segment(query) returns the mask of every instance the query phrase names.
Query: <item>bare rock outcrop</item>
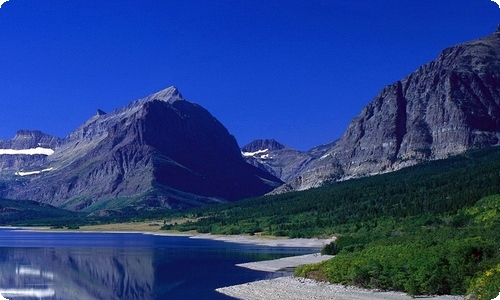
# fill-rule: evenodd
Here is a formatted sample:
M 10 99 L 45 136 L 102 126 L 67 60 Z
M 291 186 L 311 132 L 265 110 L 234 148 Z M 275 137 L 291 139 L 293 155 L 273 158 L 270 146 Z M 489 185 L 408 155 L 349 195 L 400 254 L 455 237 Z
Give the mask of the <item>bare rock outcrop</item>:
M 437 59 L 421 67 L 405 78 L 386 87 L 353 119 L 341 139 L 320 158 L 312 161 L 284 187 L 279 190 L 301 190 L 322 185 L 326 182 L 342 180 L 393 171 L 425 161 L 445 158 L 472 149 L 499 145 L 500 133 L 500 27 L 491 36 L 457 45 L 443 50 Z
M 241 149 L 243 156 L 247 162 L 279 178 L 284 182 L 288 182 L 295 177 L 297 173 L 300 173 L 305 166 L 316 157 L 313 153 L 296 150 L 282 144 L 273 139 L 260 139 L 252 142 Z

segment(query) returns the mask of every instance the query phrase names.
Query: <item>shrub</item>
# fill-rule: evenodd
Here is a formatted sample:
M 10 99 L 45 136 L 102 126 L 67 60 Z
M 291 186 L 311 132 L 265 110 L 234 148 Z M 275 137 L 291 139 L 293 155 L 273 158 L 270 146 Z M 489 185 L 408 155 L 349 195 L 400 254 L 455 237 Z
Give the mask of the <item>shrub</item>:
M 483 300 L 488 300 L 493 299 L 499 295 L 500 289 L 500 264 L 495 266 L 495 267 L 484 272 L 475 278 L 469 291 L 472 299 Z

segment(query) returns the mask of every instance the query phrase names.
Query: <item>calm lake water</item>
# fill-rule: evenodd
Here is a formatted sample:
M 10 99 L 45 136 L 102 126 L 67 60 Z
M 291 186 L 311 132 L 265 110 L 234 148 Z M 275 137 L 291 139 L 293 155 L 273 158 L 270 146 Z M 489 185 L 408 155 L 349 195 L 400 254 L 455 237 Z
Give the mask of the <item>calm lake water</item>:
M 319 252 L 314 248 L 290 248 L 235 244 L 209 240 L 184 237 L 159 236 L 123 233 L 61 233 L 0 229 L 0 294 L 9 300 L 40 299 L 209 299 L 233 299 L 213 291 L 219 287 L 286 275 L 249 270 L 235 266 L 235 264 Z

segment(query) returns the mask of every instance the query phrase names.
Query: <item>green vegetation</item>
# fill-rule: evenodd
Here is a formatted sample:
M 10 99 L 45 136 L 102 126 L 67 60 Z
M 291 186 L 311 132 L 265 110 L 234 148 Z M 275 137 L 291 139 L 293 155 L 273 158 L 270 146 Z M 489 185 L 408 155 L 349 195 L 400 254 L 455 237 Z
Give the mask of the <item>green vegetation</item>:
M 44 225 L 48 225 L 56 227 L 61 227 L 80 219 L 80 216 L 76 213 L 61 209 L 56 208 L 52 206 L 34 201 L 0 199 L 0 225 L 34 226 Z
M 384 222 L 369 231 L 361 231 L 342 235 L 333 243 L 323 249 L 325 253 L 338 255 L 335 258 L 321 264 L 305 266 L 297 269 L 296 274 L 302 276 L 313 276 L 320 274 L 329 281 L 334 282 L 388 290 L 402 290 L 412 295 L 425 294 L 462 294 L 471 293 L 478 299 L 491 299 L 497 296 L 500 289 L 500 264 L 500 194 L 481 199 L 474 206 L 462 209 L 452 216 L 444 215 L 430 223 L 423 218 L 409 218 L 401 220 L 395 228 Z
M 166 209 L 161 210 L 157 209 L 153 210 L 128 206 L 124 208 L 113 210 L 107 210 L 101 215 L 90 215 L 86 213 L 69 211 L 64 209 L 57 208 L 50 205 L 32 201 L 0 199 L 0 225 L 19 226 L 48 226 L 55 229 L 77 229 L 81 226 L 128 222 L 138 222 L 142 221 L 163 219 L 167 216 L 175 214 L 171 211 Z
M 338 235 L 337 241 L 324 248 L 323 253 L 338 254 L 335 258 L 321 264 L 297 268 L 297 275 L 325 279 L 331 282 L 344 283 L 372 288 L 404 291 L 412 295 L 421 294 L 470 294 L 477 299 L 491 299 L 498 295 L 500 271 L 500 201 L 500 186 L 500 147 L 470 152 L 444 160 L 431 162 L 383 175 L 337 183 L 306 191 L 244 200 L 239 202 L 195 209 L 187 212 L 190 217 L 198 217 L 199 221 L 176 225 L 169 225 L 164 228 L 222 234 L 259 233 L 278 236 L 303 237 Z

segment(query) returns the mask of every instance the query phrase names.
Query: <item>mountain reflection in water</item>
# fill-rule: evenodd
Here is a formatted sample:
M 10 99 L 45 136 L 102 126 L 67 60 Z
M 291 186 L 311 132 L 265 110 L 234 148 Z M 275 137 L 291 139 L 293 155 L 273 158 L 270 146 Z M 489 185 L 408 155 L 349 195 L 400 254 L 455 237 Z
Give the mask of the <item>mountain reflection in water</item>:
M 234 244 L 198 239 L 191 239 L 184 237 L 163 237 L 137 234 L 79 233 L 53 233 L 9 230 L 1 229 L 0 234 L 0 295 L 10 300 L 39 299 L 211 299 L 230 299 L 215 292 L 214 288 L 283 275 L 279 274 L 259 272 L 236 267 L 237 263 L 268 259 L 314 252 L 319 249 L 283 248 Z
M 153 299 L 154 274 L 152 250 L 146 251 L 123 251 L 123 249 L 103 248 L 87 248 L 83 249 L 71 248 L 0 248 L 0 294 L 6 298 L 27 299 L 38 299 L 42 298 L 57 299 Z

